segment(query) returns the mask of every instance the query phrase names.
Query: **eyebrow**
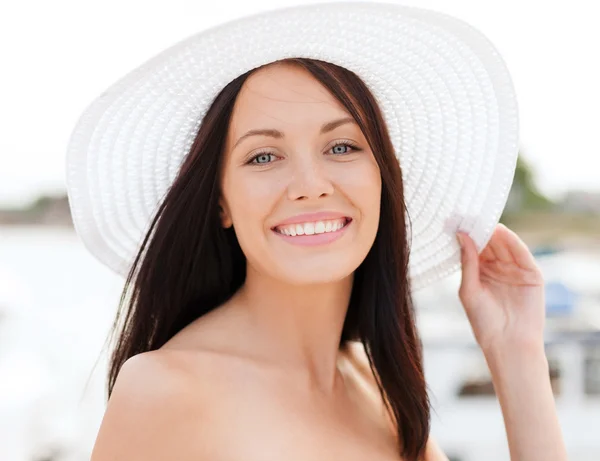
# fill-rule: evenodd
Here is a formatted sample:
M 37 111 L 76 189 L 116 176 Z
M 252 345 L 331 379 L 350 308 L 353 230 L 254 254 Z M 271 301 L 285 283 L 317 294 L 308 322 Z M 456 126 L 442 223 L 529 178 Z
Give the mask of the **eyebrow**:
M 275 129 L 254 129 L 248 131 L 238 139 L 232 149 L 233 149 L 243 140 L 249 137 L 254 136 L 268 136 L 279 139 L 283 138 L 284 134 L 280 131 Z M 320 134 L 323 134 L 329 132 L 342 125 L 350 123 L 356 123 L 353 117 L 345 117 L 340 119 L 334 120 L 323 124 L 320 130 Z

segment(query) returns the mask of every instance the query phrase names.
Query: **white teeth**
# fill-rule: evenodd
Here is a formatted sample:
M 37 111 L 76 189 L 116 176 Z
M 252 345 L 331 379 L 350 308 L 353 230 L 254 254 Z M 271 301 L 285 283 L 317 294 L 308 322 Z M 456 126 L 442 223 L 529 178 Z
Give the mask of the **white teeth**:
M 340 219 L 293 224 L 277 227 L 275 230 L 280 233 L 288 236 L 307 235 L 311 235 L 337 231 L 345 226 L 346 222 L 345 218 Z

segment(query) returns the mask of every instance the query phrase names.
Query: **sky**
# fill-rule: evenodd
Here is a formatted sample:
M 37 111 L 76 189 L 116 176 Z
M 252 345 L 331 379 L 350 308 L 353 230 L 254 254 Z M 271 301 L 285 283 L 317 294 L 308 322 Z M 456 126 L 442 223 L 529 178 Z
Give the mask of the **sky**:
M 14 0 L 4 2 L 0 8 L 0 55 L 2 59 L 0 80 L 0 206 L 22 206 L 42 193 L 56 194 L 65 193 L 65 154 L 70 134 L 81 113 L 90 102 L 122 76 L 171 45 L 208 27 L 239 17 L 280 7 L 317 2 L 298 0 L 190 1 L 178 0 L 146 1 L 106 0 L 101 2 L 71 1 Z M 532 164 L 539 189 L 555 200 L 570 189 L 600 191 L 600 57 L 599 1 L 573 0 L 568 2 L 523 0 L 433 0 L 388 2 L 433 9 L 456 16 L 476 27 L 492 41 L 505 60 L 515 84 L 520 113 L 520 141 L 522 157 Z

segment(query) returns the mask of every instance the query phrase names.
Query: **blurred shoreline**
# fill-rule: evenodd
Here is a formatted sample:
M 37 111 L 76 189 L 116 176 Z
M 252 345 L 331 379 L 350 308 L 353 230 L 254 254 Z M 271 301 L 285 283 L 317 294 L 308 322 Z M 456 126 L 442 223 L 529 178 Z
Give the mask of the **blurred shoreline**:
M 529 212 L 502 215 L 501 222 L 517 233 L 524 242 L 531 247 L 551 246 L 557 249 L 581 249 L 600 250 L 600 213 L 566 211 L 556 212 Z
M 26 207 L 4 208 L 0 208 L 0 226 L 56 226 L 74 229 L 67 195 L 54 196 L 44 195 L 37 198 L 33 203 Z
M 573 206 L 574 197 L 578 196 L 575 192 L 565 197 L 563 202 L 553 204 L 540 210 L 530 209 L 529 207 L 515 206 L 510 200 L 500 221 L 516 232 L 530 246 L 556 246 L 574 248 L 600 248 L 600 210 L 595 207 Z M 46 228 L 55 227 L 74 230 L 67 194 L 56 196 L 42 195 L 29 206 L 18 208 L 0 208 L 0 227 L 19 227 Z M 579 197 L 580 202 L 589 204 L 585 197 Z

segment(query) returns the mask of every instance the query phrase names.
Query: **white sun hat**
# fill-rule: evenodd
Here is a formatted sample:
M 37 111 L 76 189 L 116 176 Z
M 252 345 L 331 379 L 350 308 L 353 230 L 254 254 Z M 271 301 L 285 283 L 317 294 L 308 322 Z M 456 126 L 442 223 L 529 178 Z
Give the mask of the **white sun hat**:
M 409 274 L 413 290 L 420 289 L 456 271 L 460 266 L 460 249 L 454 235 L 458 229 L 468 232 L 481 251 L 489 241 L 505 206 L 514 175 L 518 152 L 518 110 L 514 87 L 506 65 L 496 48 L 481 32 L 461 20 L 435 11 L 386 3 L 358 2 L 337 2 L 290 7 L 248 16 L 219 25 L 182 40 L 124 76 L 93 101 L 83 112 L 69 140 L 66 161 L 68 198 L 76 231 L 88 250 L 101 262 L 120 274 L 126 276 L 162 197 L 173 182 L 212 100 L 231 80 L 256 67 L 288 57 L 307 57 L 330 62 L 355 72 L 371 90 L 381 108 L 403 174 L 405 199 L 410 220 L 407 229 L 410 247 Z

